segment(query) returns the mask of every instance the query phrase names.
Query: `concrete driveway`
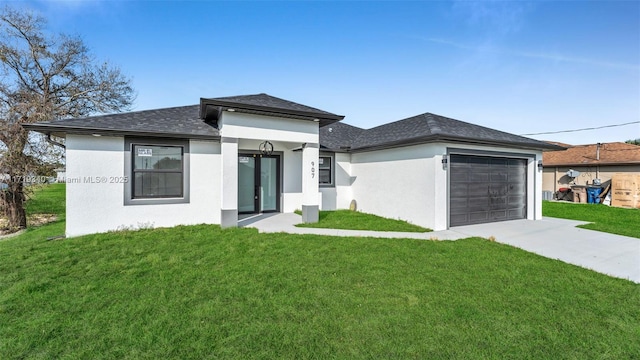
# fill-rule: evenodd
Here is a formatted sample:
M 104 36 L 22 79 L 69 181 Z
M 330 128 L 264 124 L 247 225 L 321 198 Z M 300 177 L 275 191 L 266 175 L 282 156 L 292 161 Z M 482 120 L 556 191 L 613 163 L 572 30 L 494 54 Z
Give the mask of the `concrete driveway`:
M 455 227 L 450 230 L 469 236 L 495 237 L 497 242 L 507 244 L 550 258 L 555 259 L 616 277 L 630 280 L 636 283 L 640 283 L 640 239 L 577 228 L 576 226 L 587 222 L 552 218 L 544 218 L 538 221 L 521 220 Z M 639 224 L 628 224 L 633 227 Z

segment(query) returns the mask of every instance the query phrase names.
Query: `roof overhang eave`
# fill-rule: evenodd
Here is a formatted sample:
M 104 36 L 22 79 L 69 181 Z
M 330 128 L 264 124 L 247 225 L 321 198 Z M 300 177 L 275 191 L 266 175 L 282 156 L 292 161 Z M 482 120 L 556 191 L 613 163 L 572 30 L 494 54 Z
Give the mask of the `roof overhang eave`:
M 435 134 L 406 140 L 402 140 L 376 145 L 360 147 L 350 150 L 350 152 L 363 152 L 377 150 L 381 150 L 389 148 L 395 148 L 404 146 L 421 144 L 425 143 L 442 142 L 449 142 L 462 143 L 476 145 L 489 145 L 541 151 L 548 148 L 559 149 L 557 148 L 565 149 L 551 144 L 542 146 L 540 144 L 528 143 L 521 143 L 502 141 L 494 141 L 478 139 L 473 139 L 462 137 L 458 137 L 446 135 Z
M 208 114 L 232 109 L 238 112 L 269 116 L 277 116 L 312 121 L 318 119 L 321 127 L 343 120 L 344 116 L 340 115 L 311 112 L 299 110 L 288 110 L 271 107 L 237 103 L 218 100 L 205 98 L 200 98 L 200 114 L 201 118 L 207 120 Z
M 87 135 L 122 136 L 152 137 L 165 138 L 197 139 L 208 140 L 219 140 L 221 136 L 217 135 L 194 134 L 182 133 L 145 131 L 125 129 L 115 129 L 93 128 L 66 126 L 43 124 L 24 124 L 21 126 L 30 131 L 34 131 L 59 137 L 64 137 L 68 134 Z

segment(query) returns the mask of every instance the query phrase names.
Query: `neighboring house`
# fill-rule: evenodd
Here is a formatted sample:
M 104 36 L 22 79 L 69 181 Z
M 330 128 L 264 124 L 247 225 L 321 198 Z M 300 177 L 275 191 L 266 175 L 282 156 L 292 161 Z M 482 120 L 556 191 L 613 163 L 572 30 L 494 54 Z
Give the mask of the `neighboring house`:
M 27 129 L 66 138 L 67 236 L 146 226 L 164 227 L 182 224 L 219 224 L 224 227 L 237 226 L 239 214 L 302 210 L 303 222 L 316 222 L 319 209 L 348 208 L 353 199 L 361 211 L 404 220 L 436 230 L 443 230 L 453 226 L 513 219 L 541 219 L 542 149 L 560 149 L 554 145 L 428 113 L 365 130 L 341 123 L 342 116 L 263 94 L 208 99 L 202 98 L 199 105 L 151 110 L 25 125 Z
M 572 185 L 592 185 L 595 179 L 599 179 L 605 186 L 615 173 L 640 174 L 640 146 L 619 142 L 607 143 L 571 146 L 566 144 L 558 144 L 568 149 L 553 151 L 544 151 L 543 156 L 543 190 L 555 192 L 560 188 L 566 188 Z M 566 175 L 569 170 L 575 170 L 580 172 L 579 176 L 572 178 Z

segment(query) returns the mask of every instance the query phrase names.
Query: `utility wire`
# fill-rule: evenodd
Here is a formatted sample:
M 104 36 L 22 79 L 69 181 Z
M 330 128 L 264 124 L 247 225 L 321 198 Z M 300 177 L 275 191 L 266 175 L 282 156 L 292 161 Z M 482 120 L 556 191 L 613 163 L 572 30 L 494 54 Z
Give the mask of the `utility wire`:
M 538 135 L 542 135 L 553 134 L 564 133 L 575 132 L 591 130 L 595 130 L 605 128 L 607 128 L 623 126 L 634 124 L 639 124 L 640 122 L 640 121 L 636 121 L 632 122 L 624 123 L 620 124 L 608 125 L 597 127 L 586 128 L 560 131 L 546 132 L 537 133 L 521 134 L 521 135 L 525 136 Z

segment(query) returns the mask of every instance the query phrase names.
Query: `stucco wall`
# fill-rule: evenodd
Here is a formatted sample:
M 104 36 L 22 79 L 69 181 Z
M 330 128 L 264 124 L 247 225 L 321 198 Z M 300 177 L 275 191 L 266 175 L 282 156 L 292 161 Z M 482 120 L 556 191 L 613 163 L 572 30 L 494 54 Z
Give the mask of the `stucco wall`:
M 224 112 L 219 124 L 220 128 L 221 136 L 243 139 L 268 140 L 272 142 L 277 141 L 297 143 L 318 143 L 318 122 L 284 118 L 280 118 L 247 114 L 232 112 Z
M 483 152 L 479 155 L 509 156 L 508 154 L 520 154 L 524 157 L 533 156 L 527 160 L 527 219 L 542 219 L 541 197 L 542 172 L 536 166 L 543 156 L 540 151 L 442 143 L 434 143 L 399 148 L 351 154 L 351 165 L 352 197 L 357 201 L 359 210 L 391 218 L 400 219 L 435 230 L 443 230 L 448 228 L 448 168 L 442 164 L 443 155 L 456 150 Z
M 434 158 L 437 154 L 437 147 L 431 144 L 351 154 L 352 197 L 356 200 L 359 211 L 371 213 L 390 218 L 406 220 L 419 225 L 431 228 L 436 227 L 434 198 L 436 189 L 436 171 Z
M 633 174 L 640 174 L 640 164 L 634 165 L 612 165 L 590 166 L 560 167 L 549 166 L 544 168 L 543 190 L 555 192 L 560 188 L 570 187 L 572 185 L 592 185 L 594 179 L 600 179 L 603 184 L 609 182 L 614 174 L 618 173 Z M 565 175 L 571 169 L 581 172 L 575 180 Z
M 353 198 L 351 187 L 351 183 L 352 179 L 351 174 L 351 154 L 345 153 L 334 153 L 334 186 L 320 187 L 320 191 L 322 195 L 321 209 L 325 210 L 348 209 Z
M 130 186 L 130 183 L 113 182 L 109 180 L 126 176 L 124 161 L 124 137 L 97 137 L 68 134 L 66 140 L 67 176 L 66 199 L 67 203 L 66 228 L 66 236 L 73 236 L 126 228 L 155 227 L 167 227 L 181 224 L 220 223 L 220 179 L 218 171 L 220 167 L 220 144 L 216 142 L 198 141 L 190 140 L 190 202 L 181 204 L 145 205 L 124 205 L 124 186 Z M 96 179 L 101 177 L 107 178 L 107 183 L 90 183 L 89 178 Z

